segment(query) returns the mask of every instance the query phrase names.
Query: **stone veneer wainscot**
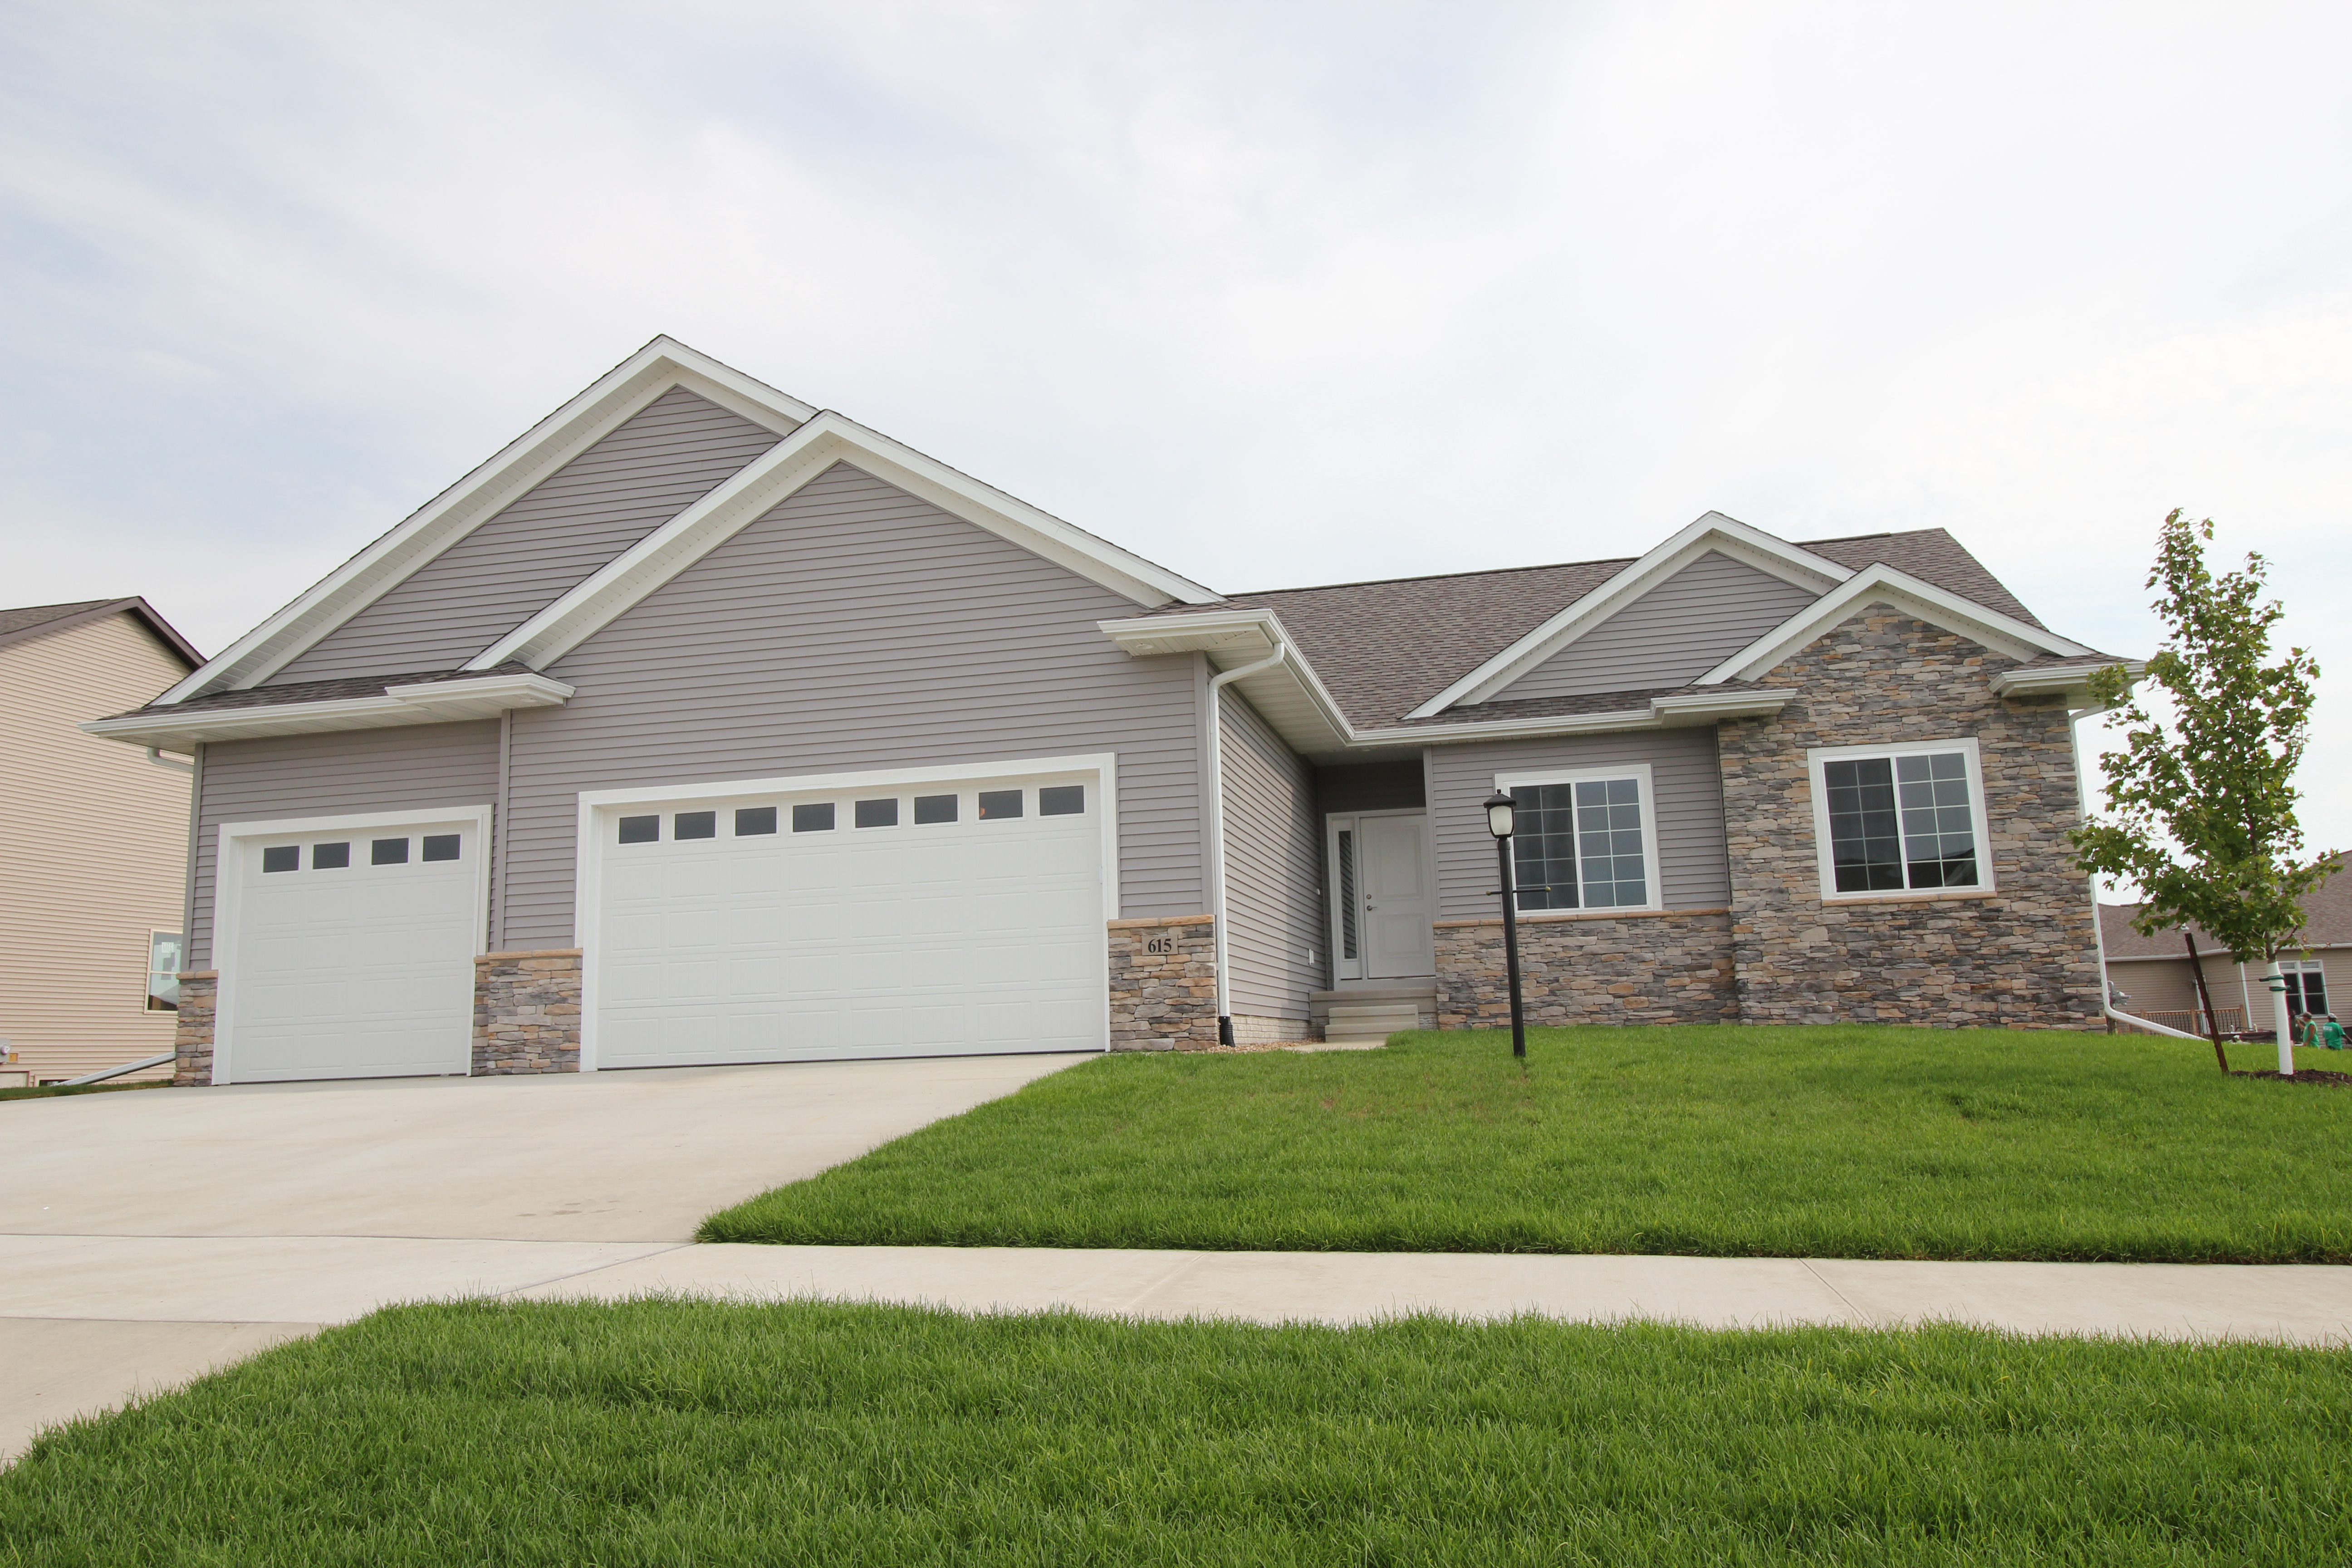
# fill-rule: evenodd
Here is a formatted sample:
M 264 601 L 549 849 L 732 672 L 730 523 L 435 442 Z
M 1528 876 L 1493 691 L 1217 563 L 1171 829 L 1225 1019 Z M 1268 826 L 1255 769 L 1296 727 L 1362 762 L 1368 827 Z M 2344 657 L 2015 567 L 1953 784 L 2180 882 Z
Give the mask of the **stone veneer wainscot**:
M 184 972 L 178 974 L 179 993 L 174 1031 L 174 1060 L 172 1082 L 174 1087 L 211 1086 L 218 974 L 217 971 Z
M 1746 1023 L 1900 1023 L 1962 1026 L 2101 1027 L 2092 905 L 2084 877 L 2072 868 L 2068 832 L 2079 820 L 2075 760 L 2068 715 L 2060 700 L 2006 700 L 1990 689 L 1991 677 L 2016 665 L 1965 637 L 1886 608 L 1859 614 L 1762 677 L 1759 683 L 1800 692 L 1778 716 L 1725 721 L 1718 738 L 1728 839 L 1739 1018 Z M 1978 742 L 1987 806 L 1993 890 L 1891 893 L 1854 901 L 1823 900 L 1807 749 L 1968 738 Z
M 1202 1049 L 1218 1043 L 1217 991 L 1214 966 L 1214 921 L 1202 914 L 1108 921 L 1110 1043 L 1111 1050 Z
M 582 949 L 499 952 L 477 956 L 471 1068 L 474 1077 L 578 1071 L 582 1010 Z
M 1721 908 L 1683 910 L 1522 916 L 1517 922 L 1527 1022 L 1536 1026 L 1697 1024 L 1736 1021 L 1738 1010 L 1728 912 Z M 1503 927 L 1499 915 L 1492 919 L 1438 921 L 1435 932 L 1439 1028 L 1508 1026 L 1509 1013 Z

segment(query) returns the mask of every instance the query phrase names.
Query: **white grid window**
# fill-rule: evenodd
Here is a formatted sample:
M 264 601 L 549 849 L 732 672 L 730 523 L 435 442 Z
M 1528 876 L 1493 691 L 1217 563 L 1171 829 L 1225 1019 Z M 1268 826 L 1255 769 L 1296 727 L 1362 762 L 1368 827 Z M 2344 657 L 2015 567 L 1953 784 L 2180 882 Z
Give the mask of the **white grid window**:
M 1846 898 L 1913 891 L 1990 889 L 1992 872 L 1986 858 L 1983 795 L 1976 744 L 1965 739 L 1944 742 L 1815 750 L 1811 756 L 1825 897 Z
M 1496 783 L 1517 802 L 1512 850 L 1517 907 L 1523 911 L 1653 908 L 1656 900 L 1655 837 L 1647 768 L 1619 773 L 1595 773 L 1564 776 L 1502 775 Z

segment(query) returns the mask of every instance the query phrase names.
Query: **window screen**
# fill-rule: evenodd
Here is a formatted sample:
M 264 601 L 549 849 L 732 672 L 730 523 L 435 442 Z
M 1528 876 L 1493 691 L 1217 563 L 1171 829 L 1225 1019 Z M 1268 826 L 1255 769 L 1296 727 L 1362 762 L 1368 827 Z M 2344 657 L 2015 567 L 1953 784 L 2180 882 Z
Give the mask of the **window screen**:
M 950 795 L 916 796 L 914 802 L 914 822 L 919 825 L 954 822 L 958 820 L 958 795 Z
M 716 837 L 717 816 L 715 811 L 676 813 L 673 819 L 673 839 L 678 840 L 712 838 Z
M 778 809 L 773 806 L 736 808 L 733 819 L 733 831 L 737 837 L 772 835 L 778 831 Z
M 833 830 L 835 826 L 835 807 L 833 802 L 794 805 L 792 814 L 792 826 L 795 833 Z
M 351 846 L 349 842 L 318 844 L 311 846 L 311 865 L 313 869 L 332 868 L 346 868 L 350 866 Z
M 1979 886 L 1979 882 L 1965 753 L 1955 752 L 1833 760 L 1823 763 L 1822 780 L 1831 831 L 1834 890 L 1847 892 Z
M 1630 778 L 1515 787 L 1514 875 L 1519 910 L 1641 907 L 1650 902 L 1639 779 Z

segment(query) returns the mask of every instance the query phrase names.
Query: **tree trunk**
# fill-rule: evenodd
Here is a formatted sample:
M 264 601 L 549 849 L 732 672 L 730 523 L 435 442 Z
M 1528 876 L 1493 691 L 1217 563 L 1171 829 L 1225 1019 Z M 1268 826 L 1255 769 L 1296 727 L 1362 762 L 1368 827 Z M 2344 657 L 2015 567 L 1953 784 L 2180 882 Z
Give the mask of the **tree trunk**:
M 2210 999 L 2210 991 L 2192 934 L 2184 928 L 2184 941 L 2191 964 L 2196 985 L 2220 1068 L 2226 1075 L 2229 1071 L 2225 1049 Z

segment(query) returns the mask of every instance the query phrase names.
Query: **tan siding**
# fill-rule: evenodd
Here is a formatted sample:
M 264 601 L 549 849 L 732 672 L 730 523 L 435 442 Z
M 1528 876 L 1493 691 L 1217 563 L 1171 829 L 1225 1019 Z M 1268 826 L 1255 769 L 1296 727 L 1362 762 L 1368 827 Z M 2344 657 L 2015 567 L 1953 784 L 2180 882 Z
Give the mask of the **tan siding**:
M 1320 844 L 1312 769 L 1290 750 L 1243 699 L 1228 688 L 1219 692 L 1229 1003 L 1232 1015 L 1305 1020 L 1309 1016 L 1309 993 L 1323 986 Z
M 205 749 L 195 839 L 192 963 L 209 968 L 218 827 L 225 823 L 495 804 L 499 782 L 499 721 L 483 721 L 288 736 L 214 744 Z
M 188 773 L 156 766 L 138 748 L 80 734 L 75 724 L 138 707 L 186 674 L 186 667 L 126 613 L 0 648 L 0 1030 L 35 1080 L 79 1075 L 171 1048 L 173 1017 L 143 1010 L 149 932 L 181 925 L 190 781 Z

